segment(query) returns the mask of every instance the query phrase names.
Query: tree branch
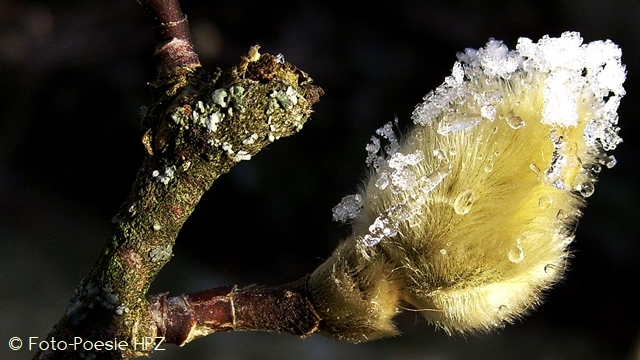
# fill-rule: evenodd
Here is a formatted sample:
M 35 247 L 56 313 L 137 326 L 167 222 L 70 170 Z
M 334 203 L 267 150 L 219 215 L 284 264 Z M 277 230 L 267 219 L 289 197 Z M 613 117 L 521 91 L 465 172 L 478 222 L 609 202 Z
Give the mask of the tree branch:
M 182 12 L 178 0 L 138 0 L 151 16 L 153 23 L 155 36 L 157 42 L 155 56 L 159 76 L 168 76 L 173 71 L 182 67 L 196 67 L 200 66 L 199 58 L 194 51 L 190 36 L 187 18 Z
M 276 139 L 294 134 L 301 129 L 323 92 L 306 74 L 278 57 L 258 53 L 258 47 L 253 47 L 237 67 L 211 75 L 202 69 L 189 39 L 186 21 L 176 1 L 142 1 L 143 5 L 153 14 L 159 43 L 156 52 L 158 76 L 152 87 L 154 94 L 152 105 L 146 110 L 142 120 L 143 142 L 147 156 L 138 172 L 129 197 L 113 220 L 114 227 L 109 241 L 86 278 L 82 280 L 67 310 L 47 338 L 71 342 L 77 336 L 86 341 L 103 341 L 116 338 L 127 343 L 129 347 L 104 351 L 76 349 L 39 351 L 34 359 L 58 359 L 82 356 L 97 359 L 119 359 L 150 354 L 152 347 L 133 347 L 134 342 L 167 332 L 179 334 L 166 320 L 178 302 L 161 296 L 152 298 L 159 304 L 147 302 L 147 290 L 160 270 L 172 257 L 172 249 L 179 231 L 213 181 L 240 161 L 249 159 Z M 299 295 L 289 298 L 287 294 L 302 294 L 301 284 L 290 288 L 231 290 L 228 294 L 238 310 L 233 327 L 246 328 L 252 325 L 251 313 L 241 310 L 256 304 L 255 297 L 289 306 L 298 306 L 305 298 Z M 184 297 L 185 305 L 196 310 L 202 308 L 199 304 L 219 292 L 215 290 Z M 159 308 L 170 312 L 152 313 Z

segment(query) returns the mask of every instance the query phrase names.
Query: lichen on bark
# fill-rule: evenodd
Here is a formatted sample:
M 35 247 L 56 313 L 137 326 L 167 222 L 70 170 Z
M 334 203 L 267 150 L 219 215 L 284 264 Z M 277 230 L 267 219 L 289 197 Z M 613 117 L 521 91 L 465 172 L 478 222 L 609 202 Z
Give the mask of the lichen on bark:
M 258 52 L 258 47 L 253 47 L 237 66 L 225 72 L 218 70 L 211 76 L 198 63 L 161 70 L 153 86 L 154 98 L 152 104 L 144 113 L 142 123 L 142 141 L 147 155 L 138 173 L 129 197 L 113 220 L 114 228 L 110 240 L 89 274 L 80 284 L 69 308 L 49 336 L 61 340 L 79 336 L 86 340 L 102 340 L 116 338 L 132 344 L 142 338 L 157 336 L 157 325 L 151 315 L 147 295 L 150 284 L 172 255 L 172 249 L 179 231 L 213 181 L 240 161 L 249 159 L 276 139 L 292 135 L 301 129 L 311 113 L 311 106 L 318 101 L 323 92 L 306 74 L 278 57 Z M 112 359 L 148 355 L 153 348 L 130 347 L 124 350 L 92 352 L 96 359 Z M 36 353 L 36 359 L 64 358 L 65 351 Z

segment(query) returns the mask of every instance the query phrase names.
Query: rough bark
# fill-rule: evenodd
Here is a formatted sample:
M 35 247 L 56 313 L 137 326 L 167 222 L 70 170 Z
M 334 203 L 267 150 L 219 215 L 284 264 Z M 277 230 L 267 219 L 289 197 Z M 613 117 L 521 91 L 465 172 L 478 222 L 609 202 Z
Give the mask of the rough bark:
M 172 257 L 172 249 L 179 231 L 213 181 L 240 161 L 249 159 L 276 139 L 294 134 L 301 129 L 311 112 L 311 107 L 323 93 L 306 74 L 278 57 L 259 53 L 258 47 L 253 47 L 237 66 L 227 71 L 217 71 L 211 75 L 201 67 L 190 41 L 186 18 L 181 12 L 177 1 L 142 1 L 153 16 L 158 43 L 155 56 L 159 75 L 152 85 L 153 95 L 152 105 L 145 111 L 142 121 L 142 140 L 147 156 L 138 172 L 129 197 L 114 218 L 112 235 L 90 272 L 80 284 L 67 310 L 47 338 L 72 343 L 76 337 L 93 342 L 117 339 L 129 346 L 104 351 L 86 350 L 81 347 L 37 352 L 35 359 L 60 359 L 73 358 L 118 359 L 149 355 L 154 346 L 132 346 L 146 339 L 162 336 L 171 328 L 166 312 L 158 316 L 156 309 L 173 309 L 170 305 L 177 302 L 161 295 L 153 297 L 154 304 L 147 301 L 147 290 L 160 270 Z M 238 290 L 232 287 L 226 295 L 214 290 L 183 297 L 192 308 L 201 308 L 203 299 L 228 296 L 237 307 L 265 306 L 255 296 L 269 304 L 304 305 L 304 286 L 295 283 L 289 288 Z M 242 329 L 251 327 L 252 321 L 262 329 L 287 331 L 293 324 L 281 329 L 246 317 L 240 312 L 231 323 L 231 328 Z M 304 325 L 305 331 L 295 332 L 303 336 L 314 328 Z M 206 323 L 206 319 L 196 319 L 201 323 Z

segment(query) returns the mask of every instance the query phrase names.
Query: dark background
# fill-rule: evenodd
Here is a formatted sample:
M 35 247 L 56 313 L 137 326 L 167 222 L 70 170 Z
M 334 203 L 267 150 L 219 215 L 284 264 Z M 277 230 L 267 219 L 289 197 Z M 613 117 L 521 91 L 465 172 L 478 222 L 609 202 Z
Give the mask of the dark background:
M 188 14 L 197 50 L 206 68 L 233 66 L 252 44 L 261 44 L 263 52 L 282 53 L 287 60 L 309 73 L 326 92 L 302 132 L 274 143 L 249 162 L 243 162 L 214 184 L 185 226 L 178 239 L 173 258 L 154 284 L 152 292 L 185 293 L 228 284 L 274 285 L 302 277 L 315 269 L 349 231 L 348 227 L 331 222 L 331 209 L 343 196 L 354 192 L 365 172 L 365 144 L 378 127 L 398 116 L 403 129 L 409 124 L 412 108 L 450 73 L 457 51 L 483 46 L 490 36 L 502 40 L 512 49 L 518 37 L 558 36 L 565 30 L 580 31 L 586 42 L 609 38 L 621 46 L 628 73 L 627 92 L 619 111 L 622 143 L 614 153 L 619 165 L 604 171 L 577 230 L 571 268 L 564 281 L 556 285 L 538 311 L 519 322 L 489 335 L 448 338 L 411 312 L 398 317 L 402 337 L 355 345 L 340 343 L 315 335 L 304 341 L 289 335 L 258 333 L 217 334 L 194 342 L 181 349 L 168 344 L 167 351 L 153 353 L 156 359 L 640 359 L 640 315 L 636 290 L 640 271 L 639 207 L 638 75 L 640 67 L 640 4 L 636 1 L 371 1 L 352 7 L 347 2 L 330 6 L 327 1 L 183 1 L 183 10 Z M 147 82 L 154 80 L 153 37 L 149 19 L 136 1 L 0 1 L 0 359 L 30 358 L 32 351 L 8 351 L 7 340 L 13 336 L 44 338 L 65 310 L 75 288 L 90 267 L 109 236 L 110 220 L 126 197 L 143 155 L 139 130 L 139 108 L 151 101 Z

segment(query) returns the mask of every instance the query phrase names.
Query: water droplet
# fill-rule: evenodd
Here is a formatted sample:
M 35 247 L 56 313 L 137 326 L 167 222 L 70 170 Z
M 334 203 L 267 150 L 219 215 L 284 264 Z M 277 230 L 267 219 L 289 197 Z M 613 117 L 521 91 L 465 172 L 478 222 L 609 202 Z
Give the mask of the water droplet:
M 541 209 L 548 209 L 551 205 L 553 201 L 552 200 L 552 199 L 546 196 L 543 196 L 539 198 L 538 205 Z
M 564 221 L 568 219 L 569 217 L 569 216 L 566 211 L 560 210 L 559 210 L 556 215 L 556 218 L 561 221 Z
M 537 165 L 532 163 L 533 164 L 529 164 L 531 165 L 529 166 L 531 170 L 537 174 L 540 173 L 541 170 L 540 169 Z
M 464 215 L 469 212 L 475 200 L 474 191 L 467 189 L 462 192 L 455 198 L 453 206 L 456 213 L 460 215 Z
M 516 115 L 508 119 L 507 122 L 510 127 L 514 129 L 518 129 L 523 127 L 525 124 L 524 120 L 520 117 Z
M 593 182 L 587 181 L 578 185 L 577 189 L 580 193 L 585 198 L 589 197 L 594 193 L 595 189 Z
M 548 276 L 553 277 L 557 276 L 558 270 L 555 264 L 548 264 L 544 267 L 544 271 Z
M 585 165 L 585 170 L 593 177 L 594 177 L 601 172 L 601 168 L 600 164 L 596 163 L 592 163 L 592 164 Z
M 502 318 L 506 317 L 509 313 L 509 307 L 506 305 L 500 305 L 496 310 L 497 315 L 501 318 Z
M 446 158 L 442 150 L 440 149 L 434 149 L 433 151 L 433 155 L 436 159 L 441 160 L 447 159 Z
M 546 179 L 545 181 L 545 173 L 542 171 L 540 169 L 537 165 L 532 163 L 531 165 L 530 163 L 530 168 L 536 175 L 537 180 L 542 182 L 546 184 L 547 183 L 548 183 Z
M 484 171 L 487 173 L 491 173 L 489 172 L 493 171 L 494 165 L 494 163 L 492 162 L 485 164 Z
M 511 262 L 516 263 L 520 263 L 524 258 L 524 253 L 523 249 L 521 245 L 516 245 L 515 247 L 510 250 L 508 254 L 508 258 Z
M 440 249 L 440 253 L 443 255 L 446 255 L 447 253 L 446 249 Z

